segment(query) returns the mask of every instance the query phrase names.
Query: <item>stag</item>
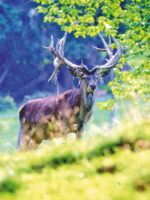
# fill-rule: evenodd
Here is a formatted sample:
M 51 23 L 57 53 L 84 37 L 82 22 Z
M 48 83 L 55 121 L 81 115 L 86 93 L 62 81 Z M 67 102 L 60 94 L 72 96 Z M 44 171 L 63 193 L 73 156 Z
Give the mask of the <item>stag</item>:
M 98 51 L 106 51 L 109 57 L 105 65 L 98 65 L 94 67 L 90 70 L 87 66 L 83 64 L 79 65 L 73 63 L 64 57 L 64 46 L 67 36 L 67 32 L 61 39 L 57 41 L 56 47 L 54 47 L 54 40 L 52 35 L 51 38 L 50 47 L 43 47 L 53 54 L 55 58 L 53 63 L 54 63 L 55 70 L 49 80 L 55 79 L 58 69 L 64 64 L 68 68 L 73 77 L 78 77 L 81 81 L 80 87 L 78 89 L 74 89 L 68 90 L 62 94 L 55 97 L 48 97 L 40 99 L 33 100 L 26 103 L 21 107 L 19 112 L 20 126 L 21 126 L 20 131 L 18 142 L 18 149 L 23 150 L 29 150 L 37 148 L 40 143 L 44 140 L 51 139 L 59 137 L 65 137 L 68 133 L 72 132 L 76 133 L 77 138 L 81 137 L 84 127 L 90 118 L 92 114 L 92 110 L 95 98 L 95 93 L 97 86 L 98 80 L 100 77 L 104 77 L 110 73 L 111 69 L 115 67 L 121 57 L 122 51 L 120 43 L 113 37 L 112 38 L 116 44 L 118 48 L 114 55 L 111 46 L 111 40 L 109 37 L 109 46 L 105 41 L 101 33 L 99 35 L 104 45 L 105 49 L 101 49 L 97 47 L 93 47 Z

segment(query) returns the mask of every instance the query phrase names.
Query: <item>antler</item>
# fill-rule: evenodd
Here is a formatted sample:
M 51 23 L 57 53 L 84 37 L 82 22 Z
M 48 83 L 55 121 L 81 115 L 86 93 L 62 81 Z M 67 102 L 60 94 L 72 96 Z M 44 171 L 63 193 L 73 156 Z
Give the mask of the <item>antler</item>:
M 61 65 L 65 64 L 66 65 L 72 69 L 78 70 L 85 71 L 86 68 L 87 70 L 86 66 L 80 66 L 73 63 L 64 57 L 64 47 L 67 35 L 67 32 L 65 32 L 64 37 L 57 41 L 56 48 L 54 48 L 54 39 L 52 35 L 51 37 L 51 41 L 49 47 L 42 46 L 44 47 L 42 48 L 44 48 L 52 53 L 56 58 L 55 58 L 53 63 L 55 68 L 54 72 L 53 73 L 49 79 L 47 80 L 49 81 L 55 78 L 58 70 L 61 66 Z
M 111 47 L 111 39 L 109 35 L 109 45 L 107 45 L 107 44 L 103 37 L 101 33 L 99 33 L 99 37 L 100 37 L 104 45 L 105 49 L 97 48 L 99 47 L 93 47 L 98 51 L 107 51 L 108 55 L 109 55 L 109 59 L 108 59 L 106 64 L 98 66 L 99 65 L 95 66 L 96 67 L 92 70 L 94 70 L 98 71 L 96 70 L 108 69 L 108 70 L 116 66 L 116 65 L 122 54 L 122 49 L 120 44 L 113 36 L 112 38 L 114 42 L 114 44 L 115 42 L 118 48 L 117 52 L 113 55 L 113 51 Z

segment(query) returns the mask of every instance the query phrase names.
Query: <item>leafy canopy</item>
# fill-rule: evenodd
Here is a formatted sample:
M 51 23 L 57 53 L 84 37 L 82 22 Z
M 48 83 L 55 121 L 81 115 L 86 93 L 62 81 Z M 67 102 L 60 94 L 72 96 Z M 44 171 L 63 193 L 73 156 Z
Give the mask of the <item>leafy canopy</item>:
M 121 43 L 122 47 L 126 47 L 126 55 L 122 56 L 120 60 L 122 64 L 118 64 L 118 68 L 114 69 L 116 76 L 114 82 L 110 82 L 109 85 L 112 89 L 112 91 L 118 102 L 123 100 L 121 99 L 130 99 L 134 100 L 140 97 L 146 100 L 150 100 L 149 96 L 150 92 L 150 85 L 149 81 L 150 77 L 150 64 L 148 60 L 150 56 L 150 46 L 148 41 L 150 38 L 149 13 L 150 5 L 148 0 L 79 0 L 34 0 L 40 5 L 37 8 L 39 12 L 44 14 L 44 21 L 57 23 L 63 31 L 73 32 L 76 37 L 82 36 L 84 38 L 87 36 L 95 37 L 100 31 L 105 33 L 105 35 L 110 35 L 114 36 L 118 35 L 118 39 Z M 128 71 L 122 71 L 123 65 L 127 60 L 130 65 L 132 70 Z M 116 100 L 106 103 L 106 107 L 111 109 Z M 99 103 L 100 107 L 104 107 L 105 106 Z

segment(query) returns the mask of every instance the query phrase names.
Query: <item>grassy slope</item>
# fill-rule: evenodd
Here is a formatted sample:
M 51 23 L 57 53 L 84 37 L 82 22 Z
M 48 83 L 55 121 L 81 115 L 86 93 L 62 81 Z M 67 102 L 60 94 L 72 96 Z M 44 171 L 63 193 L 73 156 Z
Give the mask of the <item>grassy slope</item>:
M 80 141 L 70 141 L 57 145 L 53 144 L 44 145 L 36 151 L 23 153 L 19 153 L 17 152 L 11 155 L 3 154 L 0 158 L 0 199 L 9 200 L 41 199 L 48 200 L 73 200 L 78 199 L 85 200 L 109 200 L 107 199 L 122 200 L 148 200 L 150 195 L 150 171 L 149 167 L 150 159 L 150 134 L 150 124 L 149 117 L 138 116 L 138 113 L 133 113 L 130 119 L 124 121 L 120 124 L 117 125 L 117 129 L 113 131 L 112 135 L 108 137 L 98 136 L 92 139 L 84 139 Z

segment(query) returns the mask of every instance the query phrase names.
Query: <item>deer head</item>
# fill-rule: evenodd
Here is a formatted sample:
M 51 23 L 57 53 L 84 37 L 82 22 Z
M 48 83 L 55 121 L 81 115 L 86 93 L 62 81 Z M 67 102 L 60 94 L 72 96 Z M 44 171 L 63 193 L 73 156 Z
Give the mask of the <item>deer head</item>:
M 61 66 L 61 65 L 65 64 L 69 69 L 69 70 L 73 76 L 78 78 L 83 81 L 82 82 L 87 93 L 93 93 L 95 90 L 97 86 L 98 79 L 101 77 L 106 77 L 104 76 L 108 75 L 112 68 L 114 68 L 118 62 L 122 54 L 122 51 L 120 43 L 113 37 L 112 38 L 114 42 L 117 45 L 118 49 L 114 55 L 111 46 L 111 37 L 109 37 L 109 45 L 107 45 L 107 44 L 103 37 L 101 33 L 99 35 L 104 45 L 105 49 L 102 49 L 94 46 L 94 48 L 98 51 L 106 51 L 108 54 L 109 58 L 106 63 L 107 64 L 102 65 L 98 65 L 89 70 L 87 66 L 82 63 L 79 65 L 73 63 L 66 58 L 64 56 L 64 45 L 66 40 L 67 34 L 67 32 L 65 32 L 64 37 L 57 41 L 56 48 L 54 48 L 54 40 L 52 35 L 51 37 L 51 41 L 49 47 L 42 46 L 49 51 L 55 56 L 54 63 L 55 70 L 49 79 L 49 81 L 55 78 L 58 70 Z

